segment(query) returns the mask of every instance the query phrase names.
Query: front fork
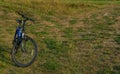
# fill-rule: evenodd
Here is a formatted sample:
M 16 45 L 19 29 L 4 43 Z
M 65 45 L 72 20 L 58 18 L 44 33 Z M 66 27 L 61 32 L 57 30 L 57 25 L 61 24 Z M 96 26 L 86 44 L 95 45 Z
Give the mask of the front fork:
M 17 33 L 16 32 L 13 40 L 13 45 L 15 45 L 15 50 L 17 54 L 18 48 L 22 48 L 21 49 L 22 52 L 26 52 L 25 46 L 25 42 L 22 40 L 26 40 L 27 39 L 24 32 L 23 34 L 22 32 L 22 37 L 18 37 Z M 22 42 L 23 42 L 23 43 L 22 44 Z

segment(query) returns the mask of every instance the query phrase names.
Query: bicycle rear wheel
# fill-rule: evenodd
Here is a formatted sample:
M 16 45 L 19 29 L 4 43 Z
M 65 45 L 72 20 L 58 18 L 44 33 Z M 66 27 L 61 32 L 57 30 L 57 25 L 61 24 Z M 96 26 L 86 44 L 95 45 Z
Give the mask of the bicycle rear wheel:
M 14 44 L 12 50 L 12 59 L 15 64 L 22 67 L 26 67 L 30 65 L 34 62 L 37 55 L 37 46 L 34 40 L 31 38 L 27 36 L 25 36 L 25 37 L 20 44 L 21 45 L 17 45 L 17 43 Z

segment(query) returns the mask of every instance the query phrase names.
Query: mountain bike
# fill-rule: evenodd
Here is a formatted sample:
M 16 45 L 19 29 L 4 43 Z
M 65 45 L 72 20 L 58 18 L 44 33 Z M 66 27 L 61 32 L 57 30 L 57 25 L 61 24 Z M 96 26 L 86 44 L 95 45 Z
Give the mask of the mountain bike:
M 26 67 L 29 66 L 34 62 L 37 55 L 37 47 L 36 43 L 32 38 L 25 34 L 25 26 L 27 21 L 29 21 L 33 22 L 34 20 L 33 19 L 28 17 L 24 15 L 19 13 L 22 17 L 24 19 L 20 19 L 16 20 L 19 25 L 17 26 L 14 36 L 13 42 L 11 43 L 13 43 L 13 47 L 11 53 L 12 59 L 14 63 L 18 66 L 22 67 Z

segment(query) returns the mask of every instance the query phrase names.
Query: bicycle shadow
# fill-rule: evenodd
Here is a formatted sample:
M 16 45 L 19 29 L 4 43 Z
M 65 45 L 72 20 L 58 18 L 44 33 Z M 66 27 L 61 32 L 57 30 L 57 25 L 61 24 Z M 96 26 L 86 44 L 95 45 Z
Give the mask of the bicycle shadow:
M 14 65 L 11 59 L 11 48 L 10 48 L 6 46 L 0 45 L 0 62 L 3 63 L 7 64 Z

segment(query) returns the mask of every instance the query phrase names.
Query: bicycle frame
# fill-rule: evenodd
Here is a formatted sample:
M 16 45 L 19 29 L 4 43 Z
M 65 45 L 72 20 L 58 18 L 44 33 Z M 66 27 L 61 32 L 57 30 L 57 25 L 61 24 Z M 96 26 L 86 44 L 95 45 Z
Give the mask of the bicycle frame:
M 25 23 L 24 19 L 23 21 L 22 19 L 23 23 L 19 23 L 19 26 L 17 26 L 16 31 L 15 33 L 13 42 L 17 43 L 19 46 L 20 42 L 21 44 L 22 38 L 24 38 L 24 32 L 25 28 L 24 30 Z
M 27 20 L 28 22 L 28 20 L 33 22 L 34 20 L 31 18 L 29 18 L 24 15 L 20 13 L 17 14 L 19 14 L 25 19 L 21 20 L 17 20 L 17 21 L 19 24 L 19 26 L 17 26 L 16 31 L 14 37 L 13 43 L 16 43 L 16 41 L 18 45 L 19 44 L 22 42 L 22 38 L 24 38 L 25 34 L 25 24 Z M 17 38 L 17 39 L 16 40 L 16 38 Z
M 13 44 L 12 52 L 11 53 L 13 62 L 17 65 L 22 67 L 26 67 L 32 64 L 34 61 L 37 55 L 37 46 L 34 40 L 30 37 L 25 34 L 25 29 L 26 21 L 29 21 L 34 22 L 34 20 L 33 19 L 26 16 L 20 13 L 17 13 L 22 16 L 22 19 L 18 19 L 17 22 L 19 25 L 17 27 L 14 35 Z M 30 44 L 33 44 L 31 45 L 27 44 L 30 42 Z M 32 58 L 26 58 L 30 56 Z M 26 50 L 32 51 L 28 53 L 29 52 Z M 26 56 L 26 54 L 29 54 L 29 55 Z M 30 59 L 31 60 L 26 60 L 26 59 Z M 20 50 L 20 55 L 19 53 Z M 16 59 L 21 59 L 19 60 Z M 30 45 L 30 49 L 29 47 Z M 32 45 L 32 49 L 31 47 Z M 28 50 L 27 48 L 28 46 Z M 17 56 L 19 57 L 16 57 Z

